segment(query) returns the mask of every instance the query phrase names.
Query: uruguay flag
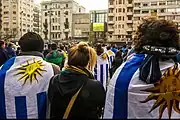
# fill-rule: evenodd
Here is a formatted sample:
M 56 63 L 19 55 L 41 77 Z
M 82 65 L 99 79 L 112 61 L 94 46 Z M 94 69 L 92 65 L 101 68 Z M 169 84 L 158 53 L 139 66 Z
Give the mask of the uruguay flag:
M 115 57 L 114 51 L 113 53 L 111 50 L 107 50 L 109 51 L 106 51 L 106 53 L 108 57 L 109 64 L 109 68 L 112 68 L 112 64 Z
M 105 106 L 103 119 L 108 119 L 158 119 L 160 115 L 160 113 L 163 113 L 161 118 L 169 118 L 168 115 L 167 105 L 173 105 L 170 103 L 172 102 L 165 99 L 160 98 L 164 96 L 160 96 L 157 100 L 157 94 L 151 94 L 153 93 L 143 91 L 143 90 L 154 87 L 154 85 L 152 84 L 147 84 L 139 80 L 139 68 L 141 64 L 145 57 L 143 54 L 136 54 L 128 60 L 119 67 L 110 81 L 107 92 Z M 163 74 L 166 70 L 174 65 L 173 61 L 169 60 L 164 62 L 159 62 L 161 71 Z M 172 112 L 171 117 L 172 118 L 180 118 L 180 114 L 176 112 L 172 109 L 168 109 Z M 140 102 L 143 101 L 147 98 L 150 98 L 148 97 L 153 97 L 156 99 L 148 101 L 145 103 Z M 158 108 L 152 110 L 150 113 L 150 111 L 153 106 Z M 179 101 L 177 101 L 177 105 L 179 108 Z M 160 93 L 160 95 L 165 95 L 161 93 Z M 159 106 L 157 106 L 157 102 L 159 104 Z M 178 111 L 178 109 L 175 110 Z M 174 108 L 174 103 L 173 106 Z
M 99 56 L 97 56 L 97 63 L 94 69 L 94 75 L 95 79 L 101 82 L 105 90 L 106 90 L 108 80 L 109 70 L 109 64 L 107 56 L 104 52 L 103 54 L 102 54 Z
M 45 119 L 46 117 L 47 94 L 47 92 L 49 84 L 51 78 L 54 74 L 53 69 L 51 64 L 44 61 L 41 57 L 31 56 L 19 56 L 9 59 L 0 69 L 0 119 L 39 119 L 37 118 Z

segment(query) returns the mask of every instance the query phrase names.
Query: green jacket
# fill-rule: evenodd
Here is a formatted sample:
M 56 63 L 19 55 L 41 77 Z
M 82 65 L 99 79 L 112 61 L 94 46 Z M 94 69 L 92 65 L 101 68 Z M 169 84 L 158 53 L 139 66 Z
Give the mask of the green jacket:
M 60 66 L 65 63 L 64 62 L 65 57 L 63 53 L 56 50 L 54 50 L 52 51 L 46 55 L 45 61 L 46 60 L 48 62 L 53 63 L 59 66 Z

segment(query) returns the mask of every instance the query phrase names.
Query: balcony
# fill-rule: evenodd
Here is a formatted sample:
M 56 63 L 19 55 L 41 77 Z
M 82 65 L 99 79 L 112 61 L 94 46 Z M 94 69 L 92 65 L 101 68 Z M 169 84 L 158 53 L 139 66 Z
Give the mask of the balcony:
M 114 29 L 112 28 L 108 28 L 108 32 L 114 32 Z
M 108 16 L 114 16 L 114 13 L 108 13 Z
M 128 15 L 133 15 L 133 12 L 132 11 L 128 11 L 127 14 Z
M 133 7 L 133 4 L 127 4 L 127 7 Z
M 127 20 L 127 23 L 133 23 L 133 21 L 131 20 Z
M 108 24 L 114 24 L 114 21 L 108 21 Z
M 109 8 L 114 8 L 115 6 L 113 4 L 109 4 Z
M 133 30 L 133 28 L 129 28 L 125 31 L 130 32 L 134 31 Z
M 66 33 L 71 31 L 69 30 L 71 29 L 64 29 L 63 32 L 67 32 Z

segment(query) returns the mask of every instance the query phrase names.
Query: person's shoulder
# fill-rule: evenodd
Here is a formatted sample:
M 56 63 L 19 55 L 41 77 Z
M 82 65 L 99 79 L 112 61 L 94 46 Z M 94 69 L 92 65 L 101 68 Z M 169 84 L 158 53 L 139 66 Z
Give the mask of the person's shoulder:
M 97 89 L 95 88 L 99 89 L 103 89 L 103 87 L 100 81 L 98 81 L 94 79 L 88 79 L 87 81 L 87 85 L 92 88 L 94 88 Z

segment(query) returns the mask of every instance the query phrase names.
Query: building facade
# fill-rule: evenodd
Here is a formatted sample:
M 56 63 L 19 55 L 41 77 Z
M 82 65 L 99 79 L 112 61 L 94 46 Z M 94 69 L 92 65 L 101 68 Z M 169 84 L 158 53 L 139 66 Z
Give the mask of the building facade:
M 105 42 L 107 39 L 107 10 L 92 10 L 90 11 L 90 15 L 91 19 L 90 17 L 91 25 L 91 33 L 93 34 L 92 37 L 94 38 L 92 38 L 94 41 L 94 43 L 99 42 Z
M 90 21 L 90 14 L 88 13 L 75 13 L 77 14 L 73 14 L 72 19 L 73 19 L 72 24 L 72 39 L 77 40 L 88 40 L 90 31 L 90 24 L 91 26 Z
M 24 34 L 29 31 L 33 31 L 33 15 L 34 1 L 32 0 L 2 0 L 2 27 L 1 32 L 4 39 L 8 39 L 14 41 L 18 41 L 20 37 Z
M 33 15 L 33 23 L 34 21 L 33 26 L 33 31 L 41 35 L 42 35 L 42 31 L 41 18 L 41 7 L 40 9 L 41 6 L 37 4 L 35 6 L 34 4 Z
M 178 26 L 180 26 L 180 0 L 109 0 L 108 13 L 108 40 L 111 41 L 125 42 L 130 41 L 132 40 L 134 33 L 137 29 L 137 27 L 142 19 L 143 18 L 148 16 L 152 16 L 156 17 L 160 19 L 172 20 L 177 23 Z
M 81 6 L 76 2 L 73 0 L 52 0 L 50 1 L 43 1 L 41 4 L 42 21 L 42 25 L 43 37 L 45 40 L 50 40 L 49 43 L 52 39 L 54 41 L 67 40 L 72 39 L 72 15 L 75 13 L 83 13 L 85 12 L 85 8 Z

